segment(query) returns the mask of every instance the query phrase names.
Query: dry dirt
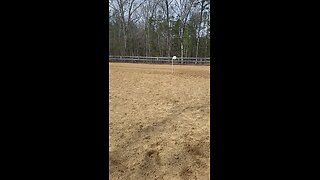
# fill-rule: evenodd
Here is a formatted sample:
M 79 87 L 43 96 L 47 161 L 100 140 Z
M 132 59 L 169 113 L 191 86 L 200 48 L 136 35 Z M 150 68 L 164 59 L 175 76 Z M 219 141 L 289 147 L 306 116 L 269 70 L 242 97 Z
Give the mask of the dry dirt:
M 170 65 L 129 64 L 118 63 L 109 63 L 109 178 L 112 180 L 145 180 L 161 179 L 168 180 L 182 180 L 191 179 L 206 180 L 210 179 L 210 70 L 209 66 L 181 66 L 176 65 L 174 73 L 172 74 Z

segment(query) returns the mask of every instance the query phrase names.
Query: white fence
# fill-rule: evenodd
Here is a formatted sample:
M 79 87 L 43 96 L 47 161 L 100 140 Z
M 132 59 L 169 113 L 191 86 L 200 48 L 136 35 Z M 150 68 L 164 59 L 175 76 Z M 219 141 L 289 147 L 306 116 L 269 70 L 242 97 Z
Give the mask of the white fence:
M 172 57 L 155 57 L 137 56 L 109 56 L 109 62 L 116 62 L 135 63 L 141 63 L 160 64 L 171 64 L 172 62 Z M 210 65 L 210 58 L 205 58 L 197 57 L 199 58 L 193 57 L 184 57 L 182 62 L 181 57 L 177 57 L 177 58 L 178 59 L 174 60 L 174 64 L 187 64 L 206 65 Z

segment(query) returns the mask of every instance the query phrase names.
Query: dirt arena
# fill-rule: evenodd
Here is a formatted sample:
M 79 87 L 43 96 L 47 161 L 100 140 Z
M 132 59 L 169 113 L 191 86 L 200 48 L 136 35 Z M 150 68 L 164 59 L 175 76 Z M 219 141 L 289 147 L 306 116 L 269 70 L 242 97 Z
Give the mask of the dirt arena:
M 191 179 L 206 180 L 210 179 L 210 66 L 198 66 L 176 65 L 174 73 L 171 73 L 171 65 L 130 64 L 118 63 L 109 63 L 109 178 L 112 180 L 152 180 L 156 179 L 173 180 L 182 180 Z

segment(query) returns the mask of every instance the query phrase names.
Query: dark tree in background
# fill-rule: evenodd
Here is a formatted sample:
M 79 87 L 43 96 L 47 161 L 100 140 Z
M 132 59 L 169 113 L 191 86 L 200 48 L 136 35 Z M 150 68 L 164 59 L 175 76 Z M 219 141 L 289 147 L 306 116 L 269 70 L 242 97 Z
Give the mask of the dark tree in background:
M 183 63 L 183 57 L 210 57 L 210 0 L 109 0 L 109 54 L 116 56 L 165 56 L 170 57 L 174 55 L 181 57 Z

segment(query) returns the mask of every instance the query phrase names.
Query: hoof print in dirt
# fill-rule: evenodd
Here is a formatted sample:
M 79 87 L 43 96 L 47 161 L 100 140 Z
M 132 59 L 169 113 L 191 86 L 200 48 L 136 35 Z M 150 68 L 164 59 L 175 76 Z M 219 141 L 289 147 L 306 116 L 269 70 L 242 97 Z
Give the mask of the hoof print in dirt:
M 145 170 L 152 170 L 156 167 L 157 167 L 161 164 L 160 159 L 159 152 L 155 150 L 150 150 L 146 152 L 145 155 L 144 160 L 143 158 L 143 163 L 141 164 L 141 168 Z
M 160 159 L 159 152 L 155 150 L 152 150 L 148 151 L 145 155 L 145 160 L 151 162 L 155 162 L 156 164 L 160 164 Z
M 192 167 L 185 167 L 185 169 L 184 167 L 180 173 L 180 175 L 181 179 L 186 180 L 191 179 L 195 179 L 194 173 L 191 168 Z

